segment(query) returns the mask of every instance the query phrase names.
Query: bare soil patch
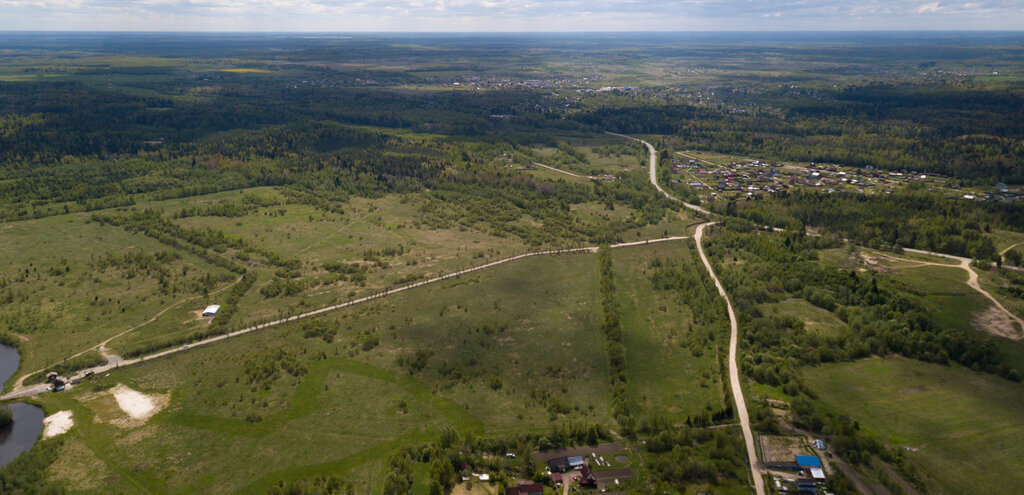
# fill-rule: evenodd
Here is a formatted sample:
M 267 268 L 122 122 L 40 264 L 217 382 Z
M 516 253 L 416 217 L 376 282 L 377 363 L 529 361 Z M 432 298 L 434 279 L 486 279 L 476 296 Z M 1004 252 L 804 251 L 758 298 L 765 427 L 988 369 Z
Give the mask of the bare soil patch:
M 926 386 L 920 385 L 909 387 L 900 389 L 898 392 L 901 396 L 906 396 L 915 395 L 923 392 L 927 390 Z
M 51 438 L 66 433 L 74 424 L 72 411 L 66 410 L 58 412 L 43 419 L 44 428 L 42 434 L 44 438 Z
M 1022 335 L 1021 331 L 1015 321 L 994 305 L 990 305 L 986 310 L 976 313 L 974 318 L 973 325 L 980 330 L 990 334 L 1012 339 L 1020 339 Z
M 794 461 L 796 455 L 805 455 L 804 441 L 803 437 L 795 436 L 771 436 L 765 435 L 760 437 L 764 456 L 766 462 L 790 462 Z
M 551 459 L 561 457 L 588 456 L 592 454 L 602 455 L 619 453 L 624 450 L 618 443 L 603 443 L 595 446 L 587 446 L 557 449 L 538 452 L 533 454 L 535 460 L 539 462 L 545 462 Z
M 96 413 L 94 417 L 96 422 L 107 422 L 123 428 L 131 428 L 143 425 L 153 416 L 169 404 L 171 394 L 145 394 L 134 390 L 122 384 L 118 384 L 110 390 L 83 397 L 83 402 L 87 402 Z
M 463 482 L 454 486 L 451 493 L 453 495 L 493 495 L 497 493 L 497 488 L 492 484 L 485 482 L 473 482 L 471 488 L 469 483 Z

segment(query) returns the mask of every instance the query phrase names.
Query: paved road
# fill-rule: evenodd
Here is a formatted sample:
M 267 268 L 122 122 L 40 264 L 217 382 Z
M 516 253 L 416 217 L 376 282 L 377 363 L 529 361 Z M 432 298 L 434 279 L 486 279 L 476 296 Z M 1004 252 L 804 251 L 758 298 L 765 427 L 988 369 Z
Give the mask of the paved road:
M 89 372 L 100 374 L 116 368 L 133 365 L 185 351 L 191 348 L 208 345 L 252 332 L 332 311 L 360 304 L 387 296 L 500 265 L 524 258 L 536 256 L 581 253 L 596 253 L 599 247 L 584 247 L 550 250 L 526 253 L 506 258 L 403 286 L 390 289 L 365 297 L 276 320 L 251 326 L 246 328 L 152 354 L 132 359 L 122 359 L 117 357 L 104 365 L 82 370 L 71 377 L 72 380 L 82 378 Z M 45 391 L 45 384 L 26 387 L 19 387 L 10 393 L 0 396 L 0 401 L 39 394 Z M 687 236 L 673 236 L 661 238 L 621 243 L 610 245 L 612 249 L 652 244 L 687 239 Z
M 765 495 L 765 490 L 762 481 L 762 472 L 757 457 L 749 421 L 749 417 L 739 378 L 737 359 L 738 337 L 738 323 L 730 300 L 706 256 L 702 246 L 702 239 L 704 228 L 717 222 L 707 222 L 698 226 L 696 231 L 695 238 L 699 255 L 704 265 L 715 284 L 720 296 L 726 301 L 730 323 L 729 368 L 730 386 L 740 422 L 745 444 L 754 487 L 757 495 Z M 656 171 L 657 161 L 656 149 L 648 142 L 629 136 L 605 131 L 608 134 L 618 136 L 643 143 L 648 149 L 650 157 L 649 175 L 651 184 L 666 197 L 671 200 L 679 202 L 691 209 L 707 215 L 712 213 L 701 207 L 683 202 L 671 195 L 658 184 Z

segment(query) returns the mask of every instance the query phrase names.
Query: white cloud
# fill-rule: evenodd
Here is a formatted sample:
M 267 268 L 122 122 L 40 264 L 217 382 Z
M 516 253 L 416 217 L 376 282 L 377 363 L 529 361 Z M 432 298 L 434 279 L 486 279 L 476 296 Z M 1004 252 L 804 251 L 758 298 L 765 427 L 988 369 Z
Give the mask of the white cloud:
M 921 14 L 926 13 L 932 13 L 940 11 L 944 9 L 941 7 L 939 2 L 932 2 L 934 3 L 923 4 L 917 9 L 917 13 Z

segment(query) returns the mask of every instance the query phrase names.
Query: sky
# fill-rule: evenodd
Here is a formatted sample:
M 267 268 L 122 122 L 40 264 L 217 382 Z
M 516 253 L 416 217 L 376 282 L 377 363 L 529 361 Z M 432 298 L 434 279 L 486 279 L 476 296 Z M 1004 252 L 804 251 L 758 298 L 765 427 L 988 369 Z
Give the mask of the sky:
M 1024 0 L 933 1 L 929 0 L 503 0 L 0 0 L 0 30 L 151 31 L 204 31 L 425 32 L 636 31 L 937 30 L 1024 30 Z

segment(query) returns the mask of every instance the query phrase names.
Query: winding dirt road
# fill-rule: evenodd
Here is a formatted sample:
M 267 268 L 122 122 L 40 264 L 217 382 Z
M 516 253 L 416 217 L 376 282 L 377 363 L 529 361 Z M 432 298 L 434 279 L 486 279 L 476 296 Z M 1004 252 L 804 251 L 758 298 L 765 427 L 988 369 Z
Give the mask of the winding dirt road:
M 123 361 L 121 357 L 112 353 L 107 349 L 107 345 L 112 341 L 148 324 L 153 322 L 168 311 L 183 304 L 197 299 L 201 297 L 206 297 L 218 294 L 230 288 L 242 280 L 240 275 L 235 281 L 205 296 L 198 295 L 187 298 L 174 303 L 155 314 L 152 318 L 144 322 L 117 334 L 107 339 L 100 343 L 66 358 L 63 361 L 73 359 L 96 349 L 109 364 L 117 364 Z M 23 383 L 29 377 L 52 367 L 60 363 L 54 363 L 44 368 L 34 371 L 25 374 L 18 379 L 12 387 L 12 393 L 25 390 Z M 35 385 L 27 388 L 37 388 Z M 38 385 L 40 386 L 45 389 L 45 385 Z M 0 396 L 1 399 L 8 396 Z
M 668 199 L 678 202 L 690 209 L 705 215 L 711 215 L 710 211 L 697 205 L 690 204 L 682 201 L 672 195 L 661 187 L 658 182 L 656 174 L 657 156 L 655 148 L 649 143 L 643 140 L 630 136 L 605 131 L 607 134 L 625 138 L 630 140 L 637 141 L 643 144 L 647 147 L 650 156 L 649 175 L 651 184 Z
M 758 461 L 748 414 L 738 372 L 737 356 L 738 342 L 738 323 L 728 295 L 716 275 L 703 249 L 702 240 L 704 228 L 717 222 L 707 222 L 696 227 L 695 240 L 700 258 L 715 284 L 720 296 L 725 300 L 730 321 L 729 370 L 730 387 L 741 426 L 754 488 L 757 495 L 765 495 L 765 489 L 762 482 L 762 471 Z M 649 143 L 643 140 L 629 136 L 605 131 L 608 134 L 618 136 L 643 143 L 648 149 L 650 157 L 649 175 L 651 184 L 666 197 L 704 215 L 711 215 L 711 212 L 699 206 L 683 202 L 666 191 L 658 184 L 656 171 L 657 161 L 656 149 Z
M 952 255 L 909 248 L 905 248 L 904 252 L 934 256 L 953 260 L 958 262 L 957 265 L 908 259 L 887 255 L 883 255 L 890 259 L 919 263 L 913 267 L 922 266 L 959 267 L 968 273 L 967 285 L 985 297 L 1001 312 L 1005 314 L 1007 318 L 1019 325 L 1016 335 L 1001 335 L 1001 336 L 1017 340 L 1024 339 L 1024 321 L 1019 317 L 1007 309 L 990 293 L 979 285 L 978 281 L 979 277 L 971 266 L 972 259 Z

